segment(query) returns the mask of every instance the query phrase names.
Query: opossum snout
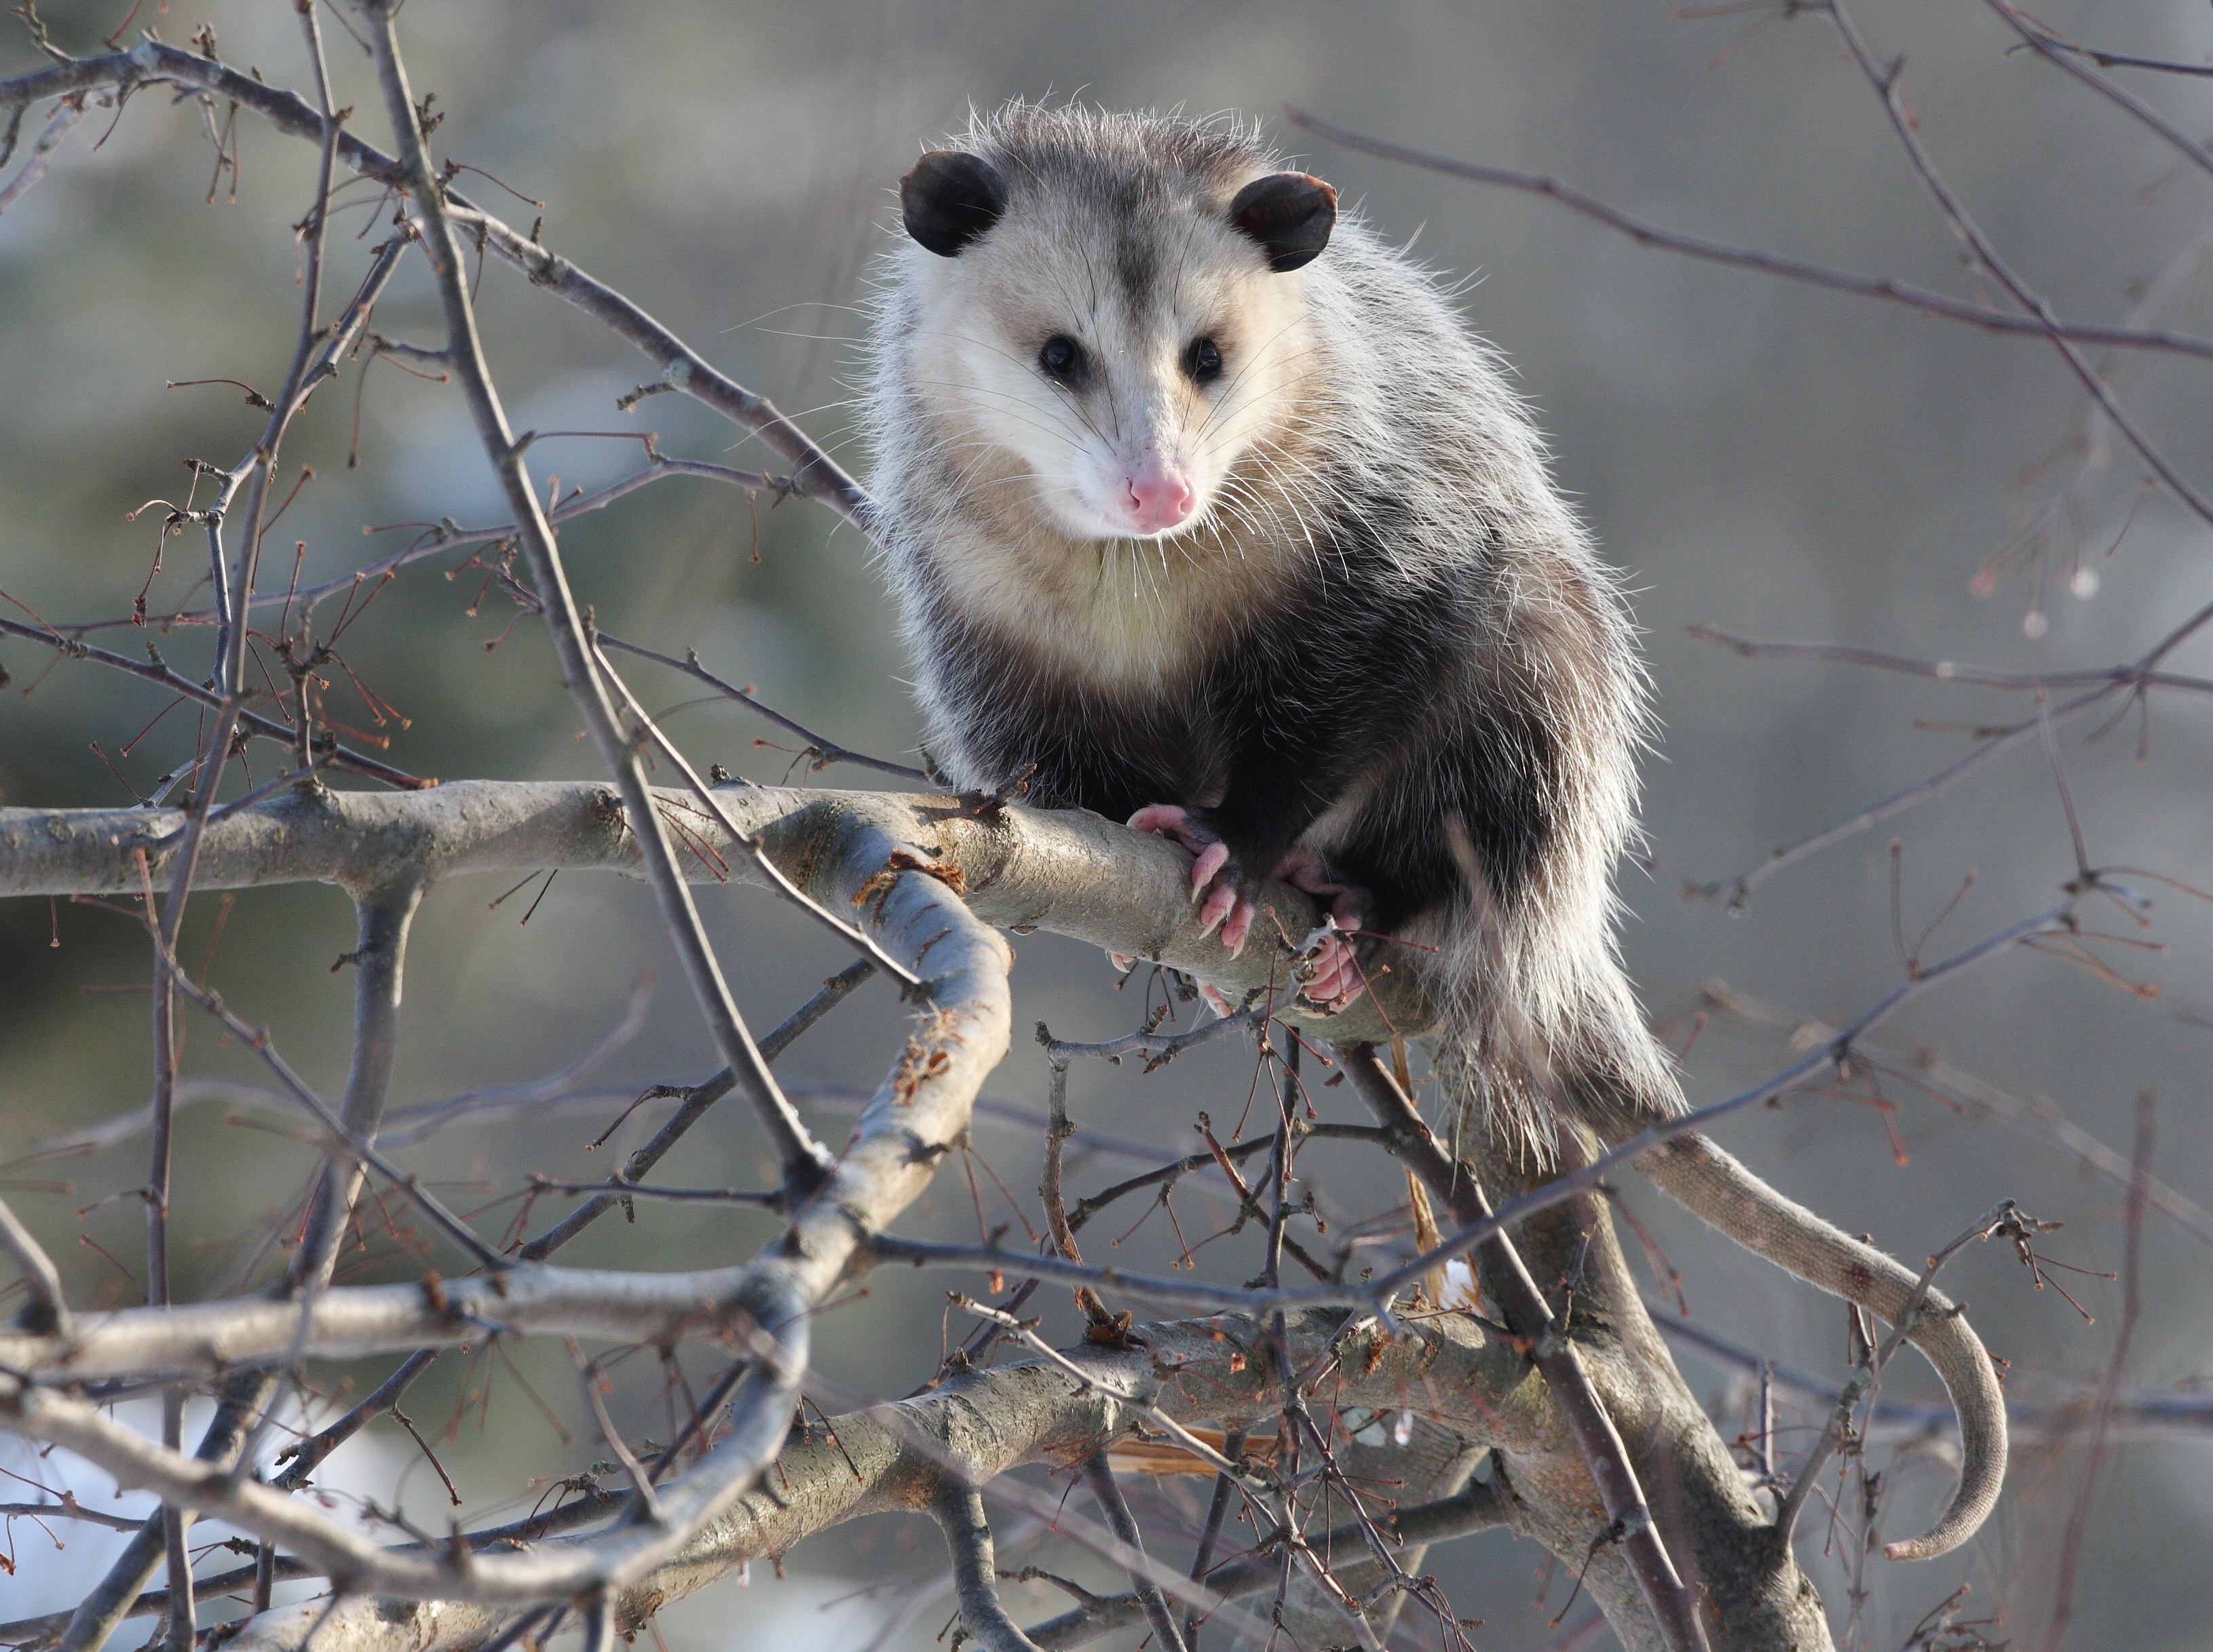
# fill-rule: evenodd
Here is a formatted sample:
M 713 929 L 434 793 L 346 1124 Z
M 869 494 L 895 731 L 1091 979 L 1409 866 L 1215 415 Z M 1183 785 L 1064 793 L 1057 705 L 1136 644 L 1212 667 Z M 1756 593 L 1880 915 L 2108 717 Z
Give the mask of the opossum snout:
M 1145 534 L 1161 533 L 1181 525 L 1192 513 L 1197 503 L 1197 493 L 1188 477 L 1174 465 L 1164 460 L 1156 451 L 1149 451 L 1124 474 L 1121 505 L 1136 532 Z

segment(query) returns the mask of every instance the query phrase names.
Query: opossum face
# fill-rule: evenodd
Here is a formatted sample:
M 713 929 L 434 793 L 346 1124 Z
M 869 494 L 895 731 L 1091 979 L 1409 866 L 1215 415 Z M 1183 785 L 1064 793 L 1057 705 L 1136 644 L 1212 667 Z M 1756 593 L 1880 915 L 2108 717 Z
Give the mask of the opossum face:
M 1265 466 L 1264 444 L 1301 428 L 1314 369 L 1301 268 L 1322 252 L 1335 219 L 1335 191 L 1304 173 L 1272 173 L 1223 198 L 1151 183 L 1117 189 L 1082 175 L 1005 177 L 978 156 L 946 152 L 926 156 L 901 185 L 906 225 L 918 243 L 938 258 L 916 261 L 915 383 L 971 452 L 958 456 L 966 476 L 1077 541 L 1170 538 L 1239 511 L 1241 461 Z

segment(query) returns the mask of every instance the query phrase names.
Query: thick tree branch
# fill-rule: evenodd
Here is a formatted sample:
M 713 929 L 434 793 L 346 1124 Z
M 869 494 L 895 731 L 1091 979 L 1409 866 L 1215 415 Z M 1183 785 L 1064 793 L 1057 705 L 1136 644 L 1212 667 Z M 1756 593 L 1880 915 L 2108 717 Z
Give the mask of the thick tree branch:
M 1485 1283 L 1559 1401 L 1602 1499 L 1610 1529 L 1591 1546 L 1594 1555 L 1603 1541 L 1617 1544 L 1667 1646 L 1703 1652 L 1708 1639 L 1698 1606 L 1684 1585 L 1617 1428 L 1600 1400 L 1573 1341 L 1567 1336 L 1503 1228 L 1485 1241 L 1490 1255 Z M 1472 1172 L 1447 1156 L 1371 1046 L 1340 1046 L 1341 1058 L 1357 1092 L 1384 1127 L 1399 1132 L 1399 1155 L 1462 1224 L 1491 1221 L 1489 1200 Z
M 1188 855 L 1174 845 L 1079 811 L 1048 811 L 923 794 L 874 794 L 740 787 L 717 792 L 735 822 L 790 872 L 840 857 L 850 834 L 879 833 L 924 873 L 959 893 L 978 918 L 997 927 L 1043 928 L 1197 974 L 1235 993 L 1282 983 L 1282 954 L 1255 944 L 1236 957 L 1201 932 L 1188 895 Z M 278 796 L 209 828 L 195 886 L 213 890 L 321 881 L 354 889 L 372 885 L 405 860 L 433 881 L 469 872 L 606 869 L 637 876 L 643 858 L 621 799 L 606 784 L 468 780 L 407 794 L 328 792 Z M 0 810 L 0 896 L 130 892 L 137 887 L 133 850 L 157 841 L 182 820 L 177 811 Z M 1424 1029 L 1430 1020 L 1403 971 L 1380 983 L 1389 1019 L 1357 1001 L 1344 1015 L 1326 1017 L 1298 1005 L 1283 1006 L 1282 1017 L 1357 1041 Z M 1268 884 L 1260 893 L 1257 934 L 1303 937 L 1315 922 L 1312 900 L 1286 884 Z M 698 822 L 701 841 L 730 860 L 730 877 L 753 881 L 750 857 L 711 821 Z M 685 870 L 694 882 L 717 877 L 696 859 Z M 681 806 L 686 793 L 656 791 L 668 806 Z
M 873 890 L 863 913 L 880 938 L 907 960 L 929 955 L 938 1012 L 925 1034 L 932 1058 L 913 1074 L 901 1063 L 870 1105 L 832 1179 L 785 1239 L 751 1266 L 700 1276 L 603 1275 L 596 1284 L 566 1271 L 519 1266 L 493 1280 L 321 1292 L 307 1312 L 281 1302 L 215 1304 L 173 1310 L 180 1318 L 108 1316 L 65 1347 L 51 1339 L 7 1339 L 0 1364 L 81 1379 L 103 1370 L 207 1372 L 289 1354 L 430 1345 L 503 1325 L 640 1342 L 704 1332 L 733 1336 L 757 1358 L 733 1412 L 738 1428 L 688 1474 L 658 1492 L 670 1517 L 665 1527 L 629 1527 L 565 1556 L 479 1555 L 461 1579 L 440 1561 L 385 1558 L 303 1503 L 162 1451 L 63 1395 L 11 1383 L 22 1431 L 60 1441 L 129 1482 L 150 1485 L 175 1503 L 232 1519 L 354 1587 L 387 1595 L 501 1602 L 566 1598 L 605 1585 L 625 1588 L 663 1563 L 738 1495 L 782 1442 L 805 1351 L 806 1312 L 865 1257 L 864 1241 L 922 1190 L 938 1157 L 965 1132 L 970 1100 L 1007 1045 L 1006 948 L 927 874 L 893 865 L 897 842 L 848 816 L 801 874 L 816 896 L 850 907 L 865 885 Z M 223 866 L 225 823 L 214 829 L 208 867 Z M 624 841 L 599 823 L 602 847 Z

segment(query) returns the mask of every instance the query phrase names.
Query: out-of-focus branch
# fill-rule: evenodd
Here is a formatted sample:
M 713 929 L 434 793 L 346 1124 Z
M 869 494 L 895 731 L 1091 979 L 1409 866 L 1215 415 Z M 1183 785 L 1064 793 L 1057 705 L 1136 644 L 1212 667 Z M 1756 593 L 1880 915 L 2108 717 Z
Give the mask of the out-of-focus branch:
M 601 646 L 676 670 L 745 707 L 808 744 L 802 755 L 815 771 L 835 763 L 850 764 L 903 779 L 927 782 L 929 775 L 915 767 L 891 762 L 847 749 L 819 735 L 758 699 L 751 691 L 735 686 L 703 668 L 695 652 L 682 660 L 601 633 L 597 639 Z
M 2171 689 L 2213 694 L 2213 678 L 2155 671 L 2141 664 L 2038 671 L 2009 671 L 1947 659 L 1933 659 L 1841 643 L 1747 638 L 1703 623 L 1688 627 L 1687 635 L 1713 644 L 1746 659 L 1811 660 L 1846 664 L 1946 682 L 2018 692 L 2100 686 Z
M 52 116 L 16 175 L 0 187 L 0 214 L 16 203 L 42 179 L 56 152 L 84 112 L 84 99 L 65 99 Z M 11 121 L 9 135 L 10 143 L 0 148 L 0 166 L 7 163 L 15 128 Z M 21 119 L 20 105 L 16 118 Z
M 1882 104 L 1896 139 L 1948 222 L 1975 259 L 2036 324 L 2075 379 L 2168 491 L 2202 522 L 2213 526 L 2213 503 L 2161 453 L 2118 400 L 2065 331 L 2049 303 L 2014 270 L 1935 165 L 1920 140 L 1917 119 L 1902 106 L 1898 82 L 1904 66 L 1902 58 L 1887 66 L 1877 63 L 1861 35 L 1844 0 L 1822 0 L 1822 4 L 1851 58 Z
M 1927 778 L 1856 811 L 1850 815 L 1772 851 L 1760 862 L 1733 876 L 1704 883 L 1686 882 L 1683 891 L 1687 897 L 1723 901 L 1732 910 L 1741 910 L 1757 885 L 1792 865 L 1942 793 L 2006 751 L 2039 738 L 2041 729 L 2069 720 L 2111 699 L 2125 684 L 2115 683 L 2092 689 L 2037 715 L 2022 719 L 1989 735 L 1967 753 Z
M 722 374 L 639 306 L 481 209 L 456 191 L 446 190 L 442 196 L 454 220 L 497 257 L 627 338 L 661 367 L 663 381 L 721 413 L 761 440 L 792 467 L 792 489 L 824 503 L 858 523 L 865 514 L 867 497 L 850 477 L 768 401 Z M 291 136 L 321 143 L 326 124 L 318 111 L 295 94 L 266 84 L 213 59 L 150 39 L 131 52 L 107 53 L 0 82 L 0 109 L 14 109 L 66 93 L 112 88 L 125 94 L 149 82 L 168 82 L 236 102 Z M 343 131 L 336 140 L 338 158 L 358 174 L 406 188 L 411 178 L 396 159 Z
M 2213 1397 L 2198 1393 L 2142 1389 L 2117 1392 L 2112 1397 L 2106 1438 L 2112 1442 L 2141 1442 L 2181 1438 L 2204 1439 L 2213 1433 Z M 1839 1384 L 1775 1360 L 1698 1322 L 1660 1309 L 1651 1318 L 1664 1337 L 1749 1377 L 1757 1378 L 1765 1369 L 1777 1384 L 1826 1409 L 1836 1406 L 1842 1391 Z M 2096 1388 L 2064 1388 L 2044 1399 L 2008 1398 L 2008 1430 L 2014 1443 L 2063 1444 L 2079 1437 L 2095 1418 L 2105 1396 Z M 1949 1405 L 1878 1399 L 1862 1411 L 1861 1442 L 1907 1442 L 1957 1432 L 1957 1414 Z
M 1466 162 L 1356 133 L 1295 107 L 1285 111 L 1293 125 L 1350 150 L 1454 178 L 1541 197 L 1618 231 L 1640 243 L 1709 262 L 1741 268 L 1849 294 L 1900 304 L 1920 313 L 2000 333 L 2064 339 L 2087 344 L 2167 351 L 2213 360 L 2213 338 L 2154 329 L 2068 321 L 1997 309 L 1890 277 L 1866 276 L 1654 225 L 1556 179 L 1516 170 Z
M 2213 174 L 2213 153 L 2153 106 L 2080 60 L 2087 55 L 2102 68 L 2115 61 L 2071 46 L 2027 16 L 2009 0 L 1985 0 L 1986 5 L 2042 58 L 2130 114 L 2137 122 L 2157 135 L 2192 164 Z M 2213 73 L 2213 68 L 2202 68 L 2197 72 Z
M 2149 1209 L 2157 1211 L 2203 1244 L 2213 1247 L 2213 1212 L 2070 1121 L 2049 1098 L 2023 1099 L 1955 1065 L 1936 1048 L 1905 1049 L 1866 1037 L 1863 1031 L 1850 1036 L 1849 1048 L 1859 1063 L 1905 1077 L 1953 1099 L 1971 1118 L 1987 1114 L 2050 1143 L 2076 1160 L 2083 1169 L 2103 1177 L 2131 1196 L 2139 1187 Z M 1819 1018 L 1763 1001 L 1722 981 L 1709 980 L 1700 996 L 1713 1010 L 1784 1034 L 1791 1038 L 1833 1045 L 1839 1030 Z M 2195 1397 L 2179 1415 L 2199 1415 Z M 2204 1414 L 2213 1418 L 2213 1400 L 2206 1400 Z
M 25 1330 L 51 1333 L 65 1339 L 74 1333 L 74 1321 L 69 1309 L 57 1267 L 36 1238 L 6 1205 L 0 1200 L 0 1242 L 21 1269 L 31 1302 L 17 1316 L 15 1323 Z
M 1927 779 L 1856 811 L 1840 821 L 1771 852 L 1764 861 L 1730 878 L 1686 885 L 1686 894 L 1709 899 L 1725 898 L 1733 908 L 1741 908 L 1754 886 L 1789 865 L 1941 793 L 1999 755 L 2130 689 L 2141 696 L 2160 675 L 2154 668 L 2184 642 L 2213 622 L 2213 603 L 2192 611 L 2132 664 L 2087 674 L 2085 680 L 2095 685 L 2082 695 L 1991 733 L 1972 750 Z M 1700 626 L 1692 634 L 1751 658 L 1755 653 L 1828 646 L 1759 643 Z M 1897 656 L 1875 656 L 1856 661 L 1890 669 L 1908 668 Z M 2200 678 L 2179 677 L 2165 686 L 2194 689 L 2206 686 Z M 2015 683 L 1997 680 L 1988 686 L 2033 689 L 2046 685 L 2027 680 Z M 1929 674 L 1943 678 L 1945 662 L 1934 662 Z
M 292 590 L 257 593 L 251 604 L 254 609 L 281 609 L 288 603 L 309 612 L 326 600 L 454 548 L 498 544 L 514 538 L 518 528 L 511 522 L 488 527 L 469 527 L 448 521 L 437 524 L 405 524 L 424 530 L 404 549 L 377 559 L 351 572 Z M 546 512 L 547 521 L 556 526 L 602 509 L 661 480 L 683 476 L 714 481 L 741 489 L 783 494 L 790 492 L 789 479 L 701 461 L 675 458 L 651 450 L 645 468 L 594 492 L 569 498 Z M 129 617 L 57 624 L 54 630 L 66 638 L 79 638 L 101 630 L 136 623 Z M 216 610 L 186 610 L 172 616 L 172 622 L 205 622 L 216 616 Z M 398 353 L 389 341 L 384 342 L 384 353 Z
M 222 705 L 222 695 L 173 671 L 156 652 L 149 664 L 80 641 L 57 629 L 35 626 L 0 616 L 0 633 L 46 646 L 73 660 L 88 661 L 131 674 L 211 709 Z M 325 755 L 330 766 L 406 789 L 421 789 L 436 784 L 332 741 Z M 240 712 L 239 726 L 253 738 L 272 741 L 289 748 L 296 745 L 299 731 L 281 722 L 247 710 Z
M 1142 1552 L 1142 1535 L 1118 1485 L 1106 1452 L 1103 1449 L 1085 1459 L 1082 1467 L 1085 1482 L 1099 1502 L 1109 1526 L 1121 1542 Z M 1142 1572 L 1131 1572 L 1131 1583 L 1157 1645 L 1166 1652 L 1186 1652 L 1181 1631 L 1172 1614 L 1161 1589 Z

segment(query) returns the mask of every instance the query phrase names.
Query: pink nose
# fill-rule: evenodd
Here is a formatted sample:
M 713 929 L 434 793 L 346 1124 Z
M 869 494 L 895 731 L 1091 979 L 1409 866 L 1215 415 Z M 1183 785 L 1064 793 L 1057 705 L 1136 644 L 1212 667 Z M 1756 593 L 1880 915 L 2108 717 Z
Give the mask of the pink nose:
M 1190 517 L 1196 503 L 1195 493 L 1188 480 L 1176 469 L 1162 462 L 1156 455 L 1149 454 L 1126 475 L 1125 503 L 1137 532 L 1155 533 L 1176 527 Z

